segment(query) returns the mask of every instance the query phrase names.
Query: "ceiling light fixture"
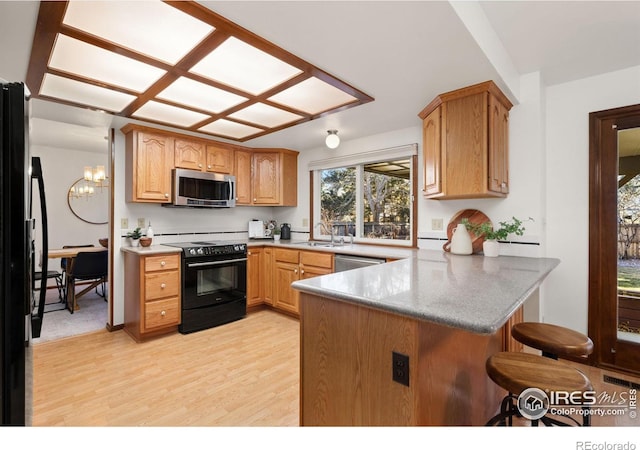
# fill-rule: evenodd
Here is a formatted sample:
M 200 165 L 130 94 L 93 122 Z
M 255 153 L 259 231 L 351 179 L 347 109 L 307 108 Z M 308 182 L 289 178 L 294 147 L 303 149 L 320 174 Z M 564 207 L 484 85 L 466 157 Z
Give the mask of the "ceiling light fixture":
M 328 135 L 325 140 L 326 146 L 331 149 L 334 149 L 338 147 L 340 143 L 340 139 L 337 134 L 339 132 L 336 130 L 328 130 L 327 129 Z
M 372 101 L 372 97 L 317 67 L 219 15 L 197 1 L 131 2 L 69 0 L 71 1 L 40 2 L 40 6 L 26 81 L 33 97 L 85 108 L 104 110 L 116 115 L 180 128 L 242 142 Z M 177 30 L 173 35 L 166 29 Z

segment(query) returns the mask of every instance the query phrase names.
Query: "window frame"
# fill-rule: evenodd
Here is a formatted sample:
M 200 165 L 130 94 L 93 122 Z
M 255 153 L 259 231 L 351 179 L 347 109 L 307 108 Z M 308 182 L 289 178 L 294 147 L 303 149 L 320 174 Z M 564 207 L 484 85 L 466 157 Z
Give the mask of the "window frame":
M 410 235 L 408 240 L 392 239 L 381 239 L 356 236 L 353 241 L 359 244 L 408 247 L 417 248 L 417 203 L 416 205 L 418 176 L 417 144 L 411 144 L 403 146 L 391 148 L 311 162 L 309 165 L 310 179 L 310 240 L 330 241 L 330 234 L 324 234 L 321 227 L 316 227 L 316 218 L 320 218 L 321 200 L 320 195 L 321 191 L 320 186 L 321 181 L 320 172 L 324 170 L 348 167 L 356 167 L 356 183 L 358 195 L 356 197 L 356 229 L 358 234 L 363 228 L 364 198 L 362 191 L 362 184 L 365 165 L 373 163 L 402 159 L 407 158 L 410 162 L 410 175 L 409 179 L 410 193 L 409 199 L 410 203 Z

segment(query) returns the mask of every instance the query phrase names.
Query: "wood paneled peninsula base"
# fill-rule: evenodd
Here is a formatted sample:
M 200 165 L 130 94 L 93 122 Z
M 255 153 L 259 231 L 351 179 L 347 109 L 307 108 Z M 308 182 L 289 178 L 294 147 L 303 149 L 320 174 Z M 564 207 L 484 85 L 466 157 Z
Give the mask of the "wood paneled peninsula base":
M 301 426 L 317 426 L 484 425 L 495 413 L 504 394 L 486 375 L 485 362 L 490 355 L 505 350 L 517 350 L 508 333 L 511 324 L 522 320 L 521 306 L 559 261 L 555 259 L 537 258 L 459 256 L 421 249 L 414 258 L 295 282 L 293 286 L 300 291 L 301 373 Z M 408 373 L 408 384 L 392 380 Z M 401 359 L 408 356 L 408 366 Z

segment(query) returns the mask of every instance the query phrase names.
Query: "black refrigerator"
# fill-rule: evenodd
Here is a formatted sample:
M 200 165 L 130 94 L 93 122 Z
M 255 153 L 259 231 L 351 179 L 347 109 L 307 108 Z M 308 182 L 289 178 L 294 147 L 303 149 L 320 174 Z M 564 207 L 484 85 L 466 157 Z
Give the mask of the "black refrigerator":
M 32 403 L 32 364 L 30 343 L 32 338 L 40 337 L 45 302 L 47 277 L 42 275 L 38 291 L 33 283 L 35 266 L 33 237 L 37 229 L 41 232 L 42 250 L 41 272 L 46 275 L 48 268 L 48 243 L 45 199 L 40 158 L 31 158 L 28 144 L 29 124 L 29 94 L 23 83 L 0 83 L 0 303 L 0 425 L 30 425 Z M 40 198 L 39 223 L 36 223 L 32 209 L 32 193 L 36 196 L 36 191 Z

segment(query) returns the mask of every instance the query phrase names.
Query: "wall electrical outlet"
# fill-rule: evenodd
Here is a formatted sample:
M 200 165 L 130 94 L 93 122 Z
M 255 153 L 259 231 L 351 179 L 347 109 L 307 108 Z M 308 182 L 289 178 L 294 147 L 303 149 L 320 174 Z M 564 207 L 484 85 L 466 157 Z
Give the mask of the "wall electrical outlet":
M 140 228 L 144 228 L 145 226 L 145 219 L 143 218 L 138 218 L 137 221 L 137 226 Z
M 432 230 L 437 231 L 443 230 L 443 219 L 441 218 L 434 218 L 436 219 L 432 219 Z
M 121 229 L 128 229 L 128 218 L 121 218 Z
M 392 377 L 393 381 L 397 382 L 406 386 L 409 386 L 409 357 L 410 356 L 395 352 L 392 352 Z

